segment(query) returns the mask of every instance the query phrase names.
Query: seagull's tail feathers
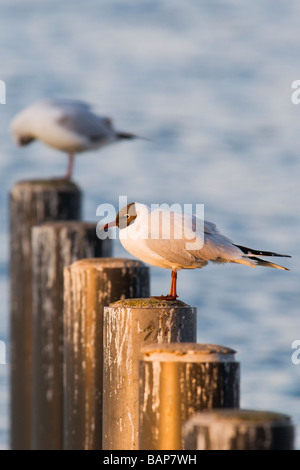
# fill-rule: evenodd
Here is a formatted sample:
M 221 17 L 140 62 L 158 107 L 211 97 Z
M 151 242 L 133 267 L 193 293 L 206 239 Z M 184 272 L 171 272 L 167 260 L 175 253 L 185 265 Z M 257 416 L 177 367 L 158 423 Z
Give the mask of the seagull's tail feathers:
M 259 258 L 258 256 L 281 257 L 292 257 L 289 255 L 280 254 L 276 253 L 267 251 L 254 250 L 240 245 L 234 245 L 242 251 L 245 256 L 243 260 L 237 261 L 241 263 L 250 265 L 255 266 L 259 265 L 260 266 L 271 267 L 275 268 L 289 271 L 289 269 L 266 260 Z
M 261 266 L 276 268 L 278 269 L 285 270 L 289 271 L 289 269 L 280 265 L 278 265 L 274 263 L 267 261 L 266 260 L 254 257 L 252 257 L 251 260 L 254 260 L 256 263 L 256 265 Z

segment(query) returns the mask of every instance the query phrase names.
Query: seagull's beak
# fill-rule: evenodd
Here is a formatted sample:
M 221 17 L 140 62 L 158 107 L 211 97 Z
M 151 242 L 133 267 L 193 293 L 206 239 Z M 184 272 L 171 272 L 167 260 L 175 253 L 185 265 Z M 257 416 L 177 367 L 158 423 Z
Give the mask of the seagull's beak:
M 108 229 L 112 227 L 116 227 L 117 225 L 116 220 L 113 221 L 108 223 L 98 228 L 98 226 L 97 224 L 96 232 L 99 239 L 103 240 L 107 238 L 111 238 L 111 234 L 108 234 Z
M 103 230 L 106 231 L 110 228 L 118 226 L 116 225 L 116 221 L 112 221 L 112 222 L 106 224 L 99 230 Z

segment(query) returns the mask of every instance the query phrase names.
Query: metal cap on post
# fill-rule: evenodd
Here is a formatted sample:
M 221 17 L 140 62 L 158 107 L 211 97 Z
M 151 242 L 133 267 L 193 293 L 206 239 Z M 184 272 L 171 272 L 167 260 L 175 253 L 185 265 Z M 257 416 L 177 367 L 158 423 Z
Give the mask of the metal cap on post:
M 92 223 L 76 221 L 61 221 L 59 222 L 47 222 L 32 228 L 33 298 L 33 400 L 32 443 L 33 449 L 62 449 L 63 425 L 63 268 L 81 258 L 111 256 L 112 242 L 108 239 L 101 241 L 96 234 L 96 224 Z
M 220 410 L 198 413 L 192 416 L 183 426 L 183 431 L 185 450 L 293 450 L 294 430 L 292 422 L 290 417 L 284 414 L 264 411 L 229 409 L 231 410 Z
M 98 259 L 88 259 L 75 262 L 64 270 L 64 448 L 71 450 L 97 450 L 102 448 L 102 397 L 103 383 L 102 379 L 103 367 L 103 308 L 110 303 L 123 297 L 138 297 L 149 296 L 149 268 L 139 261 L 119 258 L 102 258 Z M 117 330 L 111 332 L 114 337 L 118 334 Z M 123 341 L 128 340 L 124 336 Z
M 207 409 L 229 407 L 239 407 L 239 363 L 235 361 L 235 351 L 226 347 L 208 344 L 187 343 L 182 344 L 174 344 L 152 345 L 142 348 L 142 359 L 140 363 L 140 450 L 183 450 L 183 445 L 181 428 L 184 421 L 195 412 Z
M 167 301 L 152 299 L 139 299 L 129 300 L 125 299 L 105 308 L 104 317 L 104 362 L 103 385 L 103 450 L 137 450 L 139 446 L 139 361 L 141 357 L 140 347 L 152 343 L 165 343 L 189 341 L 196 341 L 196 308 L 187 305 L 180 301 Z
M 81 191 L 72 181 L 62 180 L 35 180 L 16 183 L 10 191 L 10 240 L 11 306 L 11 437 L 11 449 L 31 449 L 32 393 L 32 267 L 31 230 L 33 226 L 46 221 L 55 220 L 73 220 L 80 219 L 81 211 Z

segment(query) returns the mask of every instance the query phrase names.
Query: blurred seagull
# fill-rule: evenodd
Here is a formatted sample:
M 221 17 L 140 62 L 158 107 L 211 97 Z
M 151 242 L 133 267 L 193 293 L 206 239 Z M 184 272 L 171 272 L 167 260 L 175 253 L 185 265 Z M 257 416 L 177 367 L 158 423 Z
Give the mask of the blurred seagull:
M 48 100 L 38 102 L 26 108 L 14 117 L 11 123 L 11 131 L 17 144 L 23 146 L 28 144 L 35 140 L 39 140 L 52 147 L 68 153 L 68 166 L 65 178 L 71 179 L 74 163 L 74 154 L 99 148 L 124 139 L 132 139 L 138 137 L 130 133 L 115 130 L 110 118 L 99 116 L 93 113 L 90 106 L 84 102 L 72 100 Z
M 134 256 L 147 263 L 159 267 L 171 269 L 171 286 L 169 295 L 155 298 L 167 300 L 174 300 L 178 297 L 176 288 L 177 280 L 177 271 L 184 269 L 191 269 L 202 268 L 210 261 L 218 263 L 238 263 L 253 267 L 264 266 L 287 270 L 286 268 L 260 258 L 260 256 L 275 257 L 291 257 L 267 251 L 254 250 L 234 243 L 219 232 L 215 224 L 207 221 L 202 221 L 194 216 L 160 209 L 151 210 L 148 206 L 136 202 L 128 205 L 120 210 L 115 220 L 101 227 L 106 231 L 111 227 L 118 227 L 120 231 L 120 240 L 124 248 Z M 192 240 L 195 245 L 195 249 L 190 249 Z

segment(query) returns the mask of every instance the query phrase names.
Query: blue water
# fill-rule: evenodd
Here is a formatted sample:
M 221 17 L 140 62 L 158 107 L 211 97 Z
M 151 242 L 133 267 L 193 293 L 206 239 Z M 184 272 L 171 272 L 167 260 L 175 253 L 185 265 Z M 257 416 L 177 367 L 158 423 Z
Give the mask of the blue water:
M 237 350 L 242 372 L 242 407 L 290 413 L 297 428 L 297 447 L 300 448 L 300 366 L 291 363 L 292 341 L 300 338 L 299 318 L 300 252 L 299 244 L 300 156 L 299 144 L 300 107 L 291 103 L 291 82 L 300 78 L 299 41 L 300 4 L 295 0 L 285 2 L 278 0 L 245 1 L 144 0 L 60 1 L 2 0 L 0 6 L 1 80 L 5 81 L 7 89 L 6 104 L 0 106 L 0 186 L 0 339 L 5 340 L 9 349 L 8 326 L 8 228 L 7 195 L 15 180 L 64 174 L 66 163 L 65 156 L 38 143 L 23 149 L 15 147 L 7 130 L 11 117 L 23 107 L 43 97 L 79 98 L 95 104 L 95 110 L 112 117 L 118 128 L 136 133 L 151 139 L 119 144 L 101 151 L 87 153 L 77 158 L 74 178 L 84 191 L 84 218 L 96 221 L 96 207 L 103 202 L 117 204 L 119 195 L 127 195 L 130 202 L 205 203 L 205 216 L 236 242 L 256 248 L 290 253 L 293 258 L 284 262 L 291 272 L 234 265 L 208 266 L 202 270 L 180 272 L 178 283 L 180 299 L 198 308 L 198 341 L 224 344 Z M 9 421 L 8 365 L 0 365 L 0 448 L 8 448 Z M 170 272 L 152 267 L 152 294 L 166 293 L 169 288 Z M 117 241 L 114 255 L 128 256 Z

